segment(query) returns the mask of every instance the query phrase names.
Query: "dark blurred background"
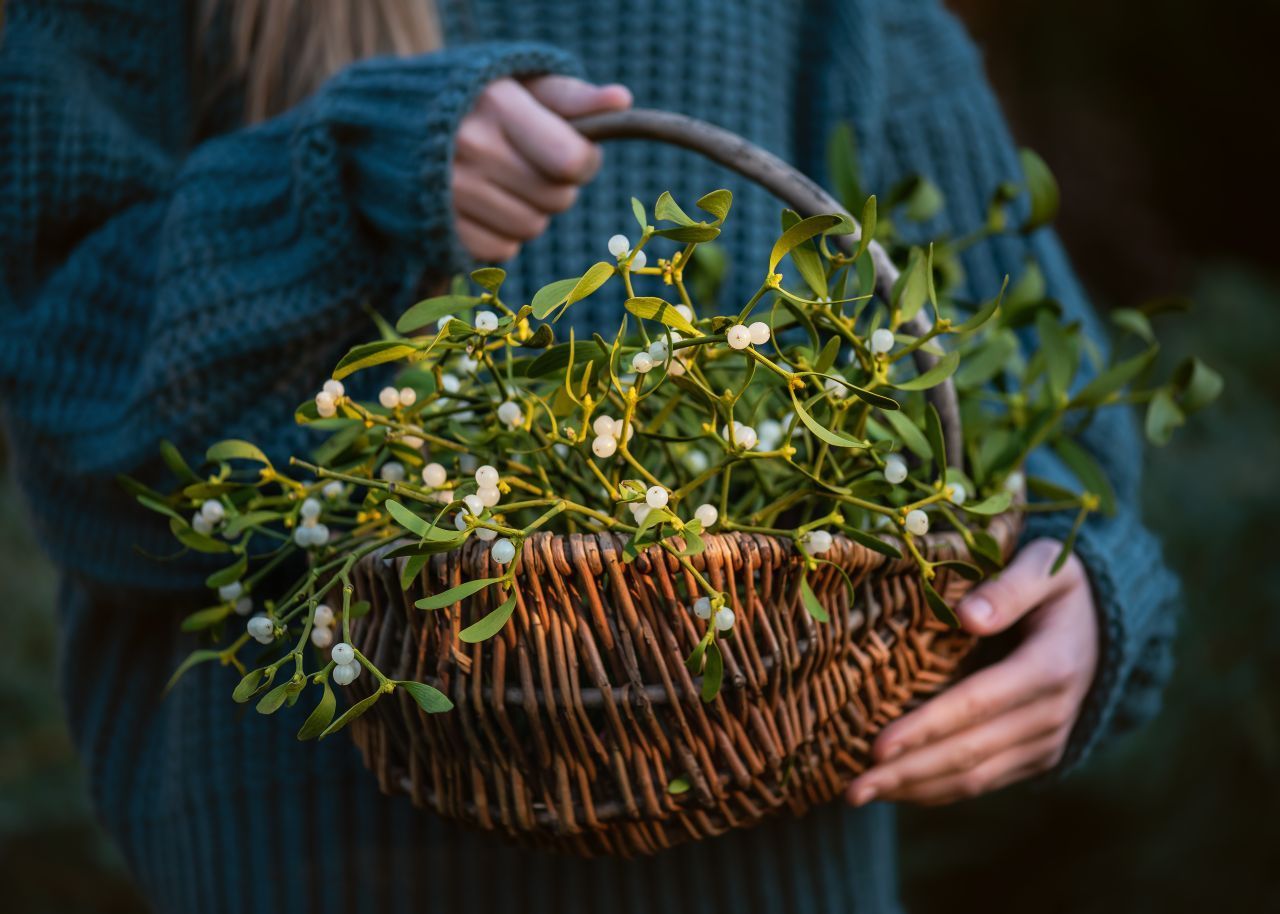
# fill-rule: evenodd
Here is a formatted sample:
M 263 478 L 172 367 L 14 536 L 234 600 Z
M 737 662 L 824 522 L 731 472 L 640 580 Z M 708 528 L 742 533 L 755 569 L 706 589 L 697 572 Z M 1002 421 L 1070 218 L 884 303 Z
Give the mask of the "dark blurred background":
M 905 813 L 903 884 L 908 907 L 918 911 L 1280 911 L 1280 592 L 1271 540 L 1280 509 L 1280 367 L 1280 266 L 1275 257 L 1277 204 L 1274 45 L 1280 30 L 1280 5 L 1270 0 L 1033 3 L 1026 0 L 950 0 L 977 38 L 1020 142 L 1040 151 L 1062 183 L 1064 205 L 1058 225 L 1099 308 L 1127 306 L 1158 295 L 1189 295 L 1197 309 L 1162 332 L 1171 351 L 1196 351 L 1227 377 L 1226 397 L 1149 461 L 1148 517 L 1165 538 L 1169 559 L 1183 574 L 1187 598 L 1177 673 L 1160 720 L 1095 757 L 1085 770 L 1050 790 L 1018 788 L 953 808 Z M 95 826 L 55 698 L 52 572 L 31 542 L 6 473 L 0 445 L 0 714 L 0 907 L 11 912 L 141 912 L 117 855 Z

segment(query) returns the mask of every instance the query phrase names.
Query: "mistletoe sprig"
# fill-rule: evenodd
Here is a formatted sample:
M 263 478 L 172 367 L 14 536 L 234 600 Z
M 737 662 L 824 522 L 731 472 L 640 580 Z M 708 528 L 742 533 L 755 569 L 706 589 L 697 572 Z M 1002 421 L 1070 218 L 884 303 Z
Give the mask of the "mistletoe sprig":
M 520 302 L 504 298 L 504 270 L 481 268 L 445 295 L 416 303 L 374 341 L 353 348 L 295 419 L 330 436 L 311 456 L 279 469 L 256 445 L 232 439 L 210 447 L 200 476 L 168 445 L 163 456 L 184 485 L 168 497 L 132 483 L 141 503 L 165 515 L 182 546 L 230 559 L 206 581 L 218 598 L 182 623 L 188 631 L 242 632 L 220 648 L 196 651 L 179 670 L 214 659 L 241 671 L 233 697 L 269 714 L 318 685 L 322 695 L 299 737 L 333 734 L 388 693 L 404 688 L 428 714 L 450 709 L 450 699 L 427 683 L 390 680 L 351 644 L 351 623 L 369 607 L 352 601 L 351 569 L 374 551 L 400 560 L 406 590 L 432 556 L 480 540 L 501 573 L 418 599 L 420 611 L 448 612 L 485 588 L 498 588 L 498 607 L 458 634 L 463 642 L 481 642 L 500 632 L 516 608 L 523 544 L 536 532 L 614 532 L 626 537 L 625 561 L 655 547 L 679 562 L 697 588 L 683 597 L 705 633 L 688 660 L 708 701 L 717 695 L 723 666 L 717 641 L 733 635 L 735 611 L 693 564 L 710 532 L 746 531 L 788 539 L 810 572 L 823 564 L 837 534 L 887 555 L 914 559 L 933 612 L 954 625 L 956 617 L 931 582 L 943 567 L 975 580 L 1000 568 L 1001 552 L 986 526 L 1005 510 L 1076 512 L 1076 531 L 1090 513 L 1115 510 L 1106 475 L 1077 439 L 1099 408 L 1147 402 L 1149 434 L 1157 441 L 1219 392 L 1218 375 L 1192 358 L 1163 383 L 1152 378 L 1157 347 L 1148 314 L 1134 309 L 1116 317 L 1128 337 L 1107 362 L 1049 297 L 1034 266 L 983 304 L 959 301 L 956 253 L 979 236 L 908 247 L 897 239 L 895 220 L 927 217 L 936 193 L 918 184 L 896 191 L 879 220 L 875 196 L 862 205 L 861 227 L 839 213 L 802 217 L 788 210 L 754 295 L 725 309 L 716 306 L 717 238 L 731 209 L 731 193 L 719 189 L 696 201 L 697 220 L 664 193 L 650 212 L 633 199 L 638 234 L 608 239 L 608 257 Z M 563 318 L 591 295 L 621 295 L 627 313 L 615 334 L 578 335 Z M 947 430 L 925 393 L 943 383 L 955 384 L 963 418 L 963 453 L 947 453 Z M 1057 452 L 1080 482 L 1078 491 L 1023 475 L 1025 458 L 1040 447 Z M 929 561 L 917 540 L 939 527 L 959 533 L 971 560 Z M 877 265 L 867 250 L 874 234 L 907 264 L 889 295 L 877 294 Z M 380 686 L 339 716 L 331 683 L 346 686 L 366 670 Z M 372 369 L 394 379 L 371 402 L 350 395 L 344 379 Z M 269 577 L 302 556 L 306 569 L 287 590 L 264 592 Z M 805 580 L 800 595 L 809 613 L 824 622 L 828 614 Z M 1004 232 L 1007 219 L 993 217 L 980 235 Z M 994 214 L 1014 196 L 1004 187 L 992 202 Z M 920 349 L 933 355 L 922 372 L 913 356 Z M 1024 488 L 1041 500 L 1022 504 Z

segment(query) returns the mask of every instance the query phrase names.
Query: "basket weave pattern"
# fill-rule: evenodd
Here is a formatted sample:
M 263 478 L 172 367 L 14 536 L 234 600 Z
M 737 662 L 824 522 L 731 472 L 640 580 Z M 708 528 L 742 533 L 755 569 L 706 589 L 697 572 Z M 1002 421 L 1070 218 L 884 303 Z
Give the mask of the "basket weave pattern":
M 706 537 L 707 549 L 692 562 L 729 600 L 737 619 L 731 636 L 720 638 L 725 670 L 721 694 L 708 705 L 684 662 L 706 628 L 687 608 L 696 584 L 671 556 L 655 547 L 624 564 L 620 537 L 605 534 L 532 536 L 524 545 L 513 617 L 496 637 L 477 645 L 458 641 L 457 633 L 496 607 L 502 597 L 491 587 L 453 607 L 428 613 L 413 607 L 414 600 L 475 578 L 501 575 L 484 545 L 471 542 L 458 552 L 434 556 L 408 591 L 401 591 L 398 565 L 371 555 L 356 568 L 355 595 L 373 606 L 352 631 L 355 642 L 389 677 L 433 683 L 456 703 L 451 712 L 427 716 L 402 692 L 377 703 L 351 732 L 385 793 L 406 792 L 417 805 L 524 843 L 588 855 L 647 855 L 679 843 L 751 825 L 784 808 L 796 814 L 833 799 L 867 763 L 870 742 L 881 727 L 951 681 L 974 639 L 936 621 L 923 598 L 914 561 L 888 558 L 839 536 L 828 556 L 854 582 L 852 604 L 843 576 L 827 565 L 807 576 L 830 621 L 813 620 L 799 598 L 804 561 L 787 540 L 736 532 Z M 943 533 L 919 541 L 932 560 L 965 555 L 958 536 Z M 1017 515 L 1005 515 L 990 528 L 1007 554 L 1017 537 Z M 951 602 L 972 585 L 953 573 L 939 569 L 937 589 Z M 356 699 L 370 693 L 373 677 L 352 684 Z M 688 782 L 689 790 L 674 795 L 667 788 L 678 777 Z

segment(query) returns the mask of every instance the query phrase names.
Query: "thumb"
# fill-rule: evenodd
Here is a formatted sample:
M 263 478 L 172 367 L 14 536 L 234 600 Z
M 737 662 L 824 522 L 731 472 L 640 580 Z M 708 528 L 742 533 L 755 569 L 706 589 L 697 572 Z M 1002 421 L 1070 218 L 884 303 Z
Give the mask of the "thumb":
M 599 86 L 571 77 L 556 75 L 547 75 L 528 81 L 525 86 L 538 102 L 563 118 L 569 119 L 587 115 L 628 109 L 632 102 L 632 95 L 629 89 L 619 84 Z
M 1073 587 L 1083 573 L 1078 562 L 1068 564 L 1057 574 L 1052 574 L 1052 567 L 1062 547 L 1062 543 L 1043 537 L 1027 544 L 997 577 L 978 586 L 962 599 L 957 609 L 962 625 L 969 632 L 979 635 L 989 635 L 1004 631 L 1033 609 Z

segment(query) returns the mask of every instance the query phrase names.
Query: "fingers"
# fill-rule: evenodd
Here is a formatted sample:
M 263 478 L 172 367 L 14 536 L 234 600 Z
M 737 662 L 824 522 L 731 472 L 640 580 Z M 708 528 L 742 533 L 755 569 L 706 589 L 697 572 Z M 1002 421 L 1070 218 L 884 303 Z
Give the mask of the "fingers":
M 456 135 L 454 157 L 455 180 L 468 171 L 515 196 L 537 210 L 549 214 L 565 211 L 575 202 L 578 191 L 577 185 L 549 182 L 515 151 L 506 138 L 496 120 L 486 117 L 469 117 L 464 119 Z
M 1065 744 L 1075 709 L 1056 695 L 1018 706 L 1008 712 L 874 767 L 850 785 L 846 795 L 857 806 L 876 799 L 909 798 L 913 788 L 917 785 L 977 770 L 989 761 L 1014 747 L 1055 735 Z
M 630 90 L 619 84 L 599 86 L 575 78 L 556 75 L 549 75 L 529 80 L 525 84 L 528 90 L 540 103 L 563 118 L 570 119 L 587 115 L 627 109 L 633 104 Z
M 518 241 L 498 235 L 466 218 L 457 217 L 456 228 L 459 239 L 475 259 L 482 262 L 500 263 L 514 258 L 519 251 L 521 245 Z
M 1067 590 L 1080 585 L 1084 580 L 1083 567 L 1073 555 L 1057 574 L 1049 573 L 1062 547 L 1060 543 L 1050 539 L 1040 539 L 1029 543 L 997 577 L 980 585 L 968 594 L 958 606 L 958 613 L 964 627 L 973 634 L 990 635 L 1005 630 L 1035 607 Z
M 473 170 L 463 170 L 453 181 L 455 214 L 498 236 L 522 242 L 538 237 L 547 228 L 549 216 L 491 182 L 485 180 Z
M 970 770 L 914 783 L 904 787 L 885 797 L 892 801 L 917 803 L 923 805 L 939 805 L 980 796 L 1031 776 L 1051 770 L 1061 759 L 1063 743 L 1051 735 L 1009 748 Z
M 480 103 L 494 110 L 505 136 L 518 153 L 522 156 L 547 179 L 555 182 L 582 184 L 588 182 L 598 170 L 602 161 L 601 151 L 597 146 L 584 138 L 559 115 L 537 101 L 524 86 L 510 79 L 502 79 L 491 84 L 483 94 Z

